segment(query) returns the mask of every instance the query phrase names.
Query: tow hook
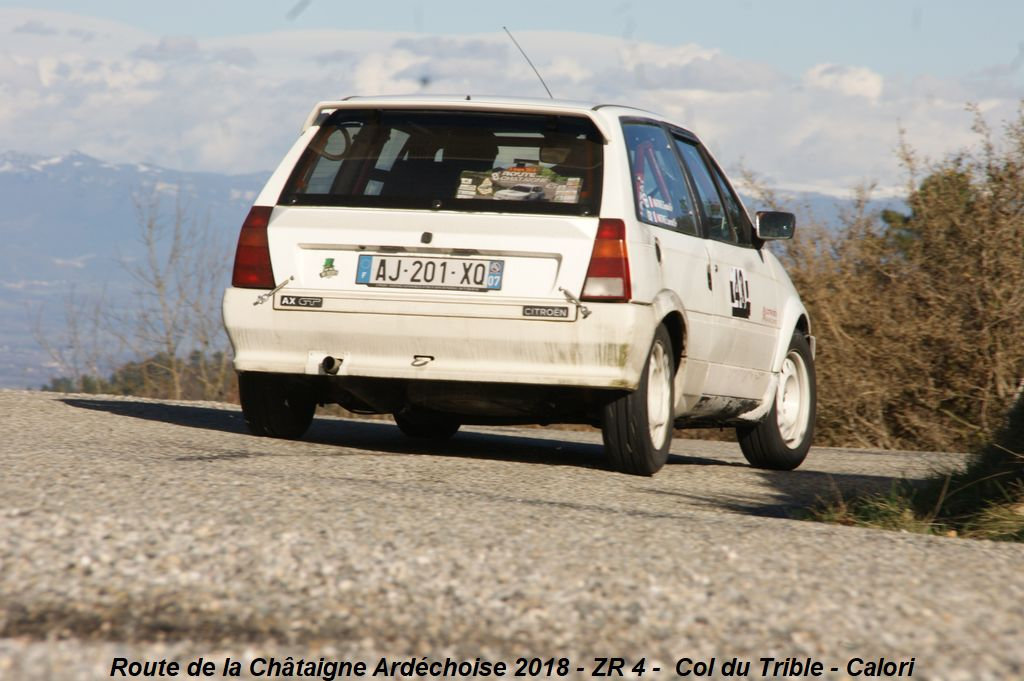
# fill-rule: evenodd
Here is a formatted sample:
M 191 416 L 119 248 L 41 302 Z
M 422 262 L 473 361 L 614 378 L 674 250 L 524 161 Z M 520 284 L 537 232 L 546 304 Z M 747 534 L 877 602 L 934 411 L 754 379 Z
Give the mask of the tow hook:
M 578 298 L 565 288 L 561 287 L 559 289 L 568 301 L 576 306 L 581 316 L 585 319 L 590 316 L 591 312 Z

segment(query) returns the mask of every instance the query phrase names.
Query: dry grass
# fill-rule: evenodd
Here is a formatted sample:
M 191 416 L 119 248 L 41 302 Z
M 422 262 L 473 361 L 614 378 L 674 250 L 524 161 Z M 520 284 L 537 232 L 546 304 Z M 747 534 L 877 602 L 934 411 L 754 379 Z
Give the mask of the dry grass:
M 915 485 L 905 481 L 894 484 L 889 493 L 823 503 L 811 511 L 811 517 L 820 521 L 902 531 L 997 540 L 1024 541 L 1024 394 L 1021 393 L 993 442 L 977 451 L 963 469 Z

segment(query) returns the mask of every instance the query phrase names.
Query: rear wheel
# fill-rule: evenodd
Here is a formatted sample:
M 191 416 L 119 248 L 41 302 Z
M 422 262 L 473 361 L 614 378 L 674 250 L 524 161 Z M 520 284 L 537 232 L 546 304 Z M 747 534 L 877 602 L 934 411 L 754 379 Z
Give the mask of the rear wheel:
M 653 475 L 666 463 L 672 438 L 673 422 L 674 359 L 669 335 L 662 325 L 657 328 L 638 388 L 604 407 L 602 430 L 606 456 L 614 469 L 636 475 Z
M 239 395 L 243 414 L 249 429 L 255 435 L 289 439 L 297 439 L 305 433 L 312 421 L 316 407 L 316 402 L 302 385 L 281 374 L 250 372 L 238 373 Z
M 744 455 L 750 464 L 758 468 L 777 470 L 791 470 L 797 468 L 805 459 L 812 441 L 816 408 L 815 371 L 809 345 L 805 336 L 797 330 L 792 338 L 780 372 L 779 382 L 773 406 L 765 418 L 755 426 L 737 429 L 738 440 Z
M 407 436 L 419 439 L 446 440 L 452 437 L 460 429 L 460 423 L 453 418 L 443 414 L 431 414 L 415 411 L 404 411 L 394 414 L 396 424 L 401 432 Z

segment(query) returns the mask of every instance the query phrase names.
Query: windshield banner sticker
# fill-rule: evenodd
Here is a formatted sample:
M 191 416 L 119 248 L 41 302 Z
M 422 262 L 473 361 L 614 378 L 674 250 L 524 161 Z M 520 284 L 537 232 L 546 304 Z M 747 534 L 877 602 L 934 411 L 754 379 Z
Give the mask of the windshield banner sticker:
M 462 171 L 455 198 L 462 199 L 514 200 L 519 201 L 541 201 L 557 203 L 578 203 L 583 180 L 578 177 L 564 177 L 547 168 L 534 164 L 519 164 L 506 168 L 496 168 L 491 171 Z

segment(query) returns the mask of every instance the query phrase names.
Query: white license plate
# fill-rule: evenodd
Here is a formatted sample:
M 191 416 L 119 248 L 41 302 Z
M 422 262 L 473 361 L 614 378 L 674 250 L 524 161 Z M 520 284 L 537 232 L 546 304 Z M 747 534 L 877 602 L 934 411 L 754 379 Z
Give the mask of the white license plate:
M 504 260 L 491 260 L 448 258 L 431 258 L 360 254 L 358 261 L 355 283 L 369 286 L 480 291 L 500 290 L 502 285 Z

